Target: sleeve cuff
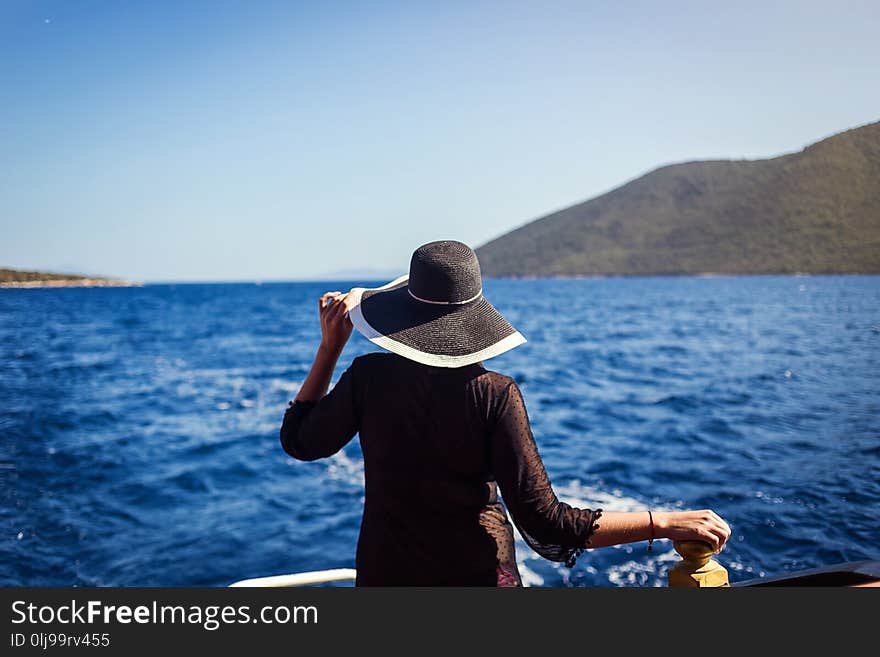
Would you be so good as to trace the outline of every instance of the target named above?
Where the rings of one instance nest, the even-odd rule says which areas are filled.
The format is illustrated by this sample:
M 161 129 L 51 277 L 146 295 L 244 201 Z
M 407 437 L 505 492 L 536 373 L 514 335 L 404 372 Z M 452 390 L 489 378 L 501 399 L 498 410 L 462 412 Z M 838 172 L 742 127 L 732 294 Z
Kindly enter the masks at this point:
M 597 522 L 603 513 L 602 509 L 598 509 L 592 512 L 591 520 L 581 546 L 571 549 L 564 560 L 564 563 L 567 568 L 574 568 L 577 559 L 591 544 L 591 540 L 594 533 L 600 526 Z

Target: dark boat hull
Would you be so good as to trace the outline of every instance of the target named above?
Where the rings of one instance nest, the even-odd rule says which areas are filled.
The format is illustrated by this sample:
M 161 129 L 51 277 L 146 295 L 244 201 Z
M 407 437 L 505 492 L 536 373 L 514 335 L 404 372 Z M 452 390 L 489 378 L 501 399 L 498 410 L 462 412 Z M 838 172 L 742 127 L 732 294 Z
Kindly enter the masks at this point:
M 766 578 L 758 578 L 736 583 L 731 586 L 738 587 L 806 586 L 815 587 L 862 587 L 880 586 L 880 561 L 867 561 L 862 561 L 845 563 L 809 570 L 792 573 L 782 576 Z

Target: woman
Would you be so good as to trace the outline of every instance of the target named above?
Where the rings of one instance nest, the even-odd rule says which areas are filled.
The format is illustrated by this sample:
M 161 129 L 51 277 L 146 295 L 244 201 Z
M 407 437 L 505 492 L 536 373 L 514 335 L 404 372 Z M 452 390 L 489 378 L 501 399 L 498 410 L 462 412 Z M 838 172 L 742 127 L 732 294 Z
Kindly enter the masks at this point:
M 479 265 L 474 251 L 460 242 L 442 241 L 423 245 L 412 254 L 410 273 L 380 288 L 327 293 L 319 301 L 322 338 L 314 363 L 295 400 L 289 405 L 281 429 L 282 448 L 295 459 L 312 460 L 333 455 L 359 432 L 365 467 L 365 503 L 356 559 L 357 585 L 522 585 L 515 560 L 513 532 L 505 508 L 526 542 L 541 556 L 572 566 L 583 549 L 647 540 L 658 538 L 706 541 L 717 553 L 731 534 L 728 525 L 712 511 L 614 513 L 574 508 L 557 500 L 538 452 L 520 391 L 512 378 L 485 369 L 480 362 L 526 342 L 483 296 Z M 373 353 L 356 358 L 331 392 L 326 394 L 336 362 L 354 327 L 389 353 Z

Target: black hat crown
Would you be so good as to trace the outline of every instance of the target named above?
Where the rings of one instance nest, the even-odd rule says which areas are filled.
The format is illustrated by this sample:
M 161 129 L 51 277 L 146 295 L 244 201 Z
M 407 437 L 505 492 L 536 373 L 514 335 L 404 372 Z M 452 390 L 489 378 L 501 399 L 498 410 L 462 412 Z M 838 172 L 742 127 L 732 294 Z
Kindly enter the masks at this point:
M 465 244 L 457 241 L 446 240 L 428 243 L 415 250 L 411 259 L 408 286 L 410 295 L 418 301 L 441 304 L 462 304 L 477 300 L 482 295 L 482 286 L 480 266 L 475 251 Z

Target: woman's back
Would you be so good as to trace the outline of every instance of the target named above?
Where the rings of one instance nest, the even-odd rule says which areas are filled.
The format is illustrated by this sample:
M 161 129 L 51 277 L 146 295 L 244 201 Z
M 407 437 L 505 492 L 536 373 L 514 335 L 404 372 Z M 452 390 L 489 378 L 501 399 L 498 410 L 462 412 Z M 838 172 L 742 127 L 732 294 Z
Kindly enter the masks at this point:
M 333 390 L 317 404 L 294 403 L 281 430 L 286 451 L 303 460 L 333 454 L 358 431 L 364 456 L 366 485 L 365 506 L 357 556 L 358 584 L 518 584 L 511 526 L 497 493 L 500 482 L 526 539 L 551 558 L 566 559 L 588 538 L 594 514 L 587 510 L 577 510 L 557 502 L 538 456 L 518 389 L 513 379 L 484 369 L 480 363 L 459 368 L 429 367 L 393 354 L 376 353 L 356 358 Z
M 507 571 L 515 570 L 511 530 L 499 501 L 490 464 L 487 426 L 496 389 L 503 386 L 506 378 L 474 365 L 455 369 L 425 366 L 393 354 L 373 354 L 360 358 L 359 368 L 365 378 L 363 385 L 364 402 L 360 435 L 365 464 L 366 498 L 363 527 L 358 553 L 358 569 L 367 575 L 376 571 L 381 582 L 399 579 L 403 582 L 496 584 L 498 563 Z

